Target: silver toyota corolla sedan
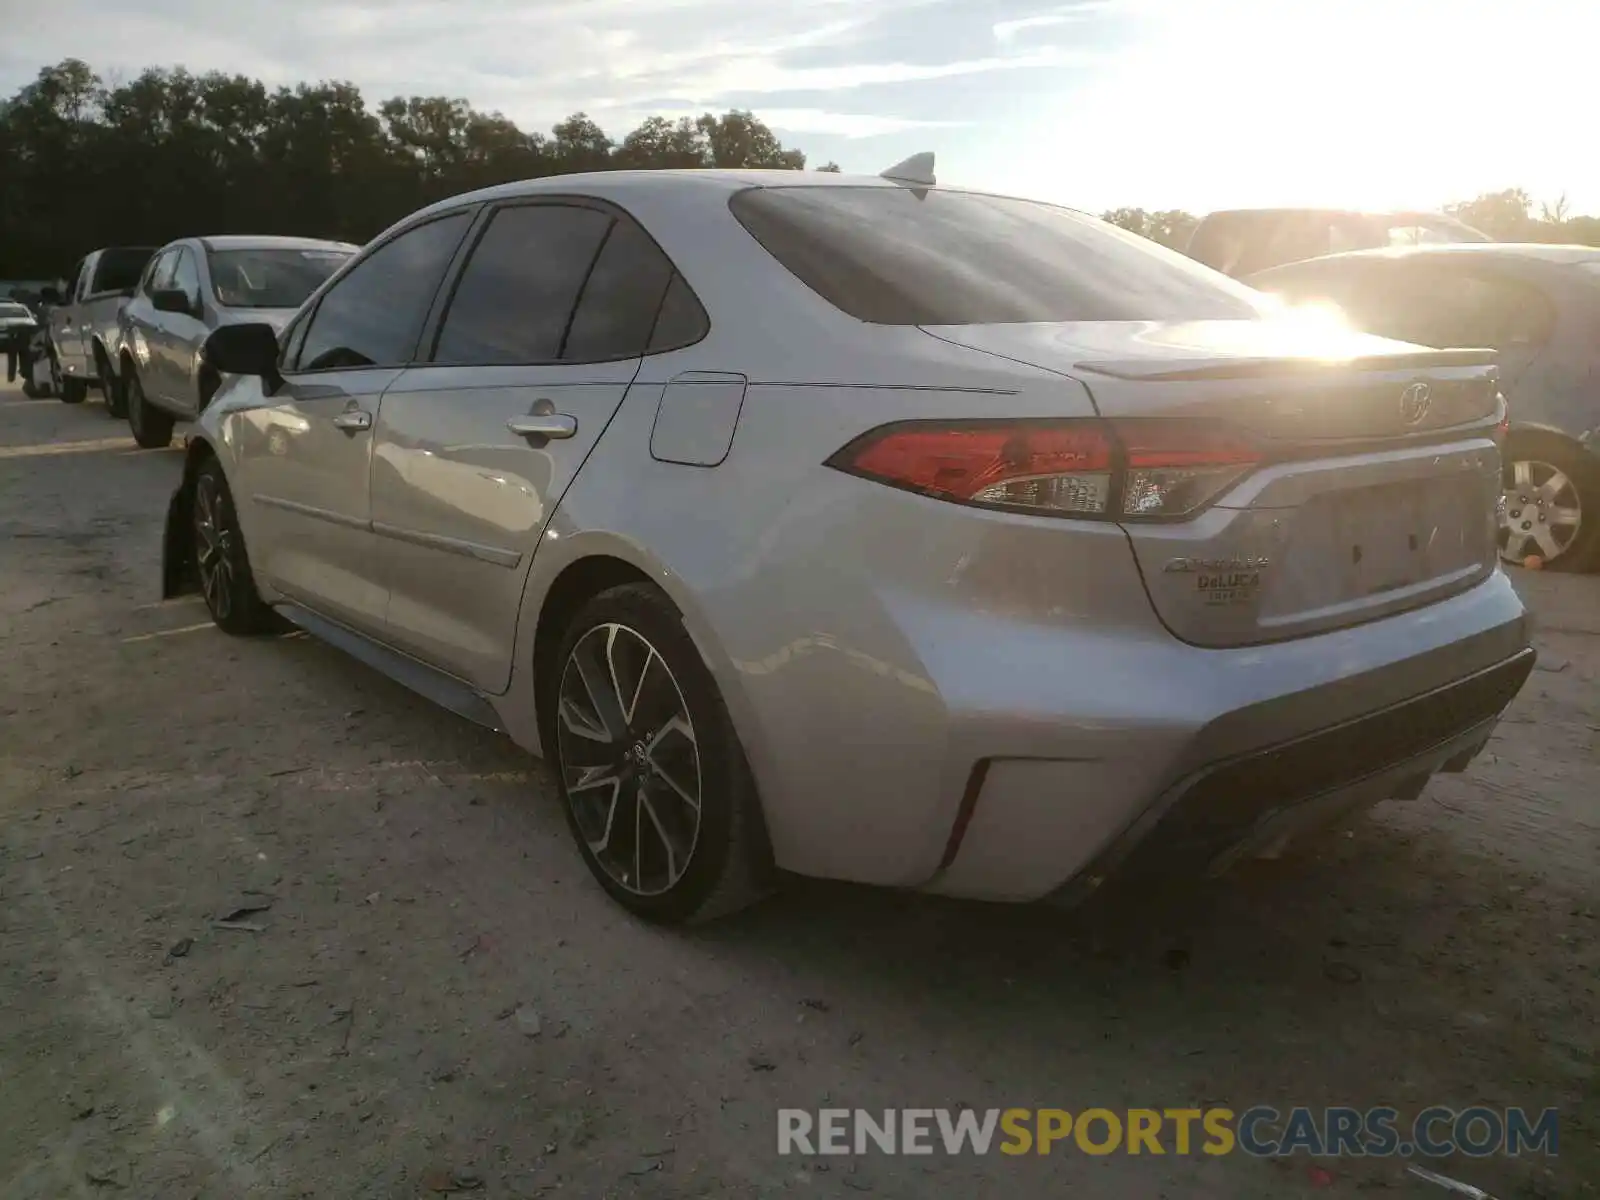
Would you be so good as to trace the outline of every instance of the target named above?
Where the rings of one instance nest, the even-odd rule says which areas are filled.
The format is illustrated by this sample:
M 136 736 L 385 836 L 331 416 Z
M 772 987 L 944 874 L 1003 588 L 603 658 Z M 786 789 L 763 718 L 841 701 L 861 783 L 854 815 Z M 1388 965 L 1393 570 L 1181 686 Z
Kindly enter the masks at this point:
M 120 316 L 120 344 L 117 375 L 108 394 L 114 409 L 124 409 L 136 442 L 147 449 L 169 445 L 175 420 L 190 420 L 205 407 L 221 380 L 215 371 L 207 371 L 199 353 L 208 334 L 225 324 L 264 323 L 280 329 L 309 295 L 359 248 L 351 244 L 316 239 L 236 235 L 180 239 L 162 248 L 151 259 Z
M 707 917 L 749 902 L 782 871 L 995 900 L 1074 898 L 1111 876 L 1215 871 L 1363 804 L 1417 794 L 1434 771 L 1464 768 L 1532 669 L 1527 616 L 1496 560 L 1500 397 L 1489 352 L 1428 350 L 1267 312 L 1259 293 L 1095 219 L 1049 205 L 939 187 L 910 168 L 879 178 L 781 172 L 624 172 L 539 179 L 452 198 L 393 226 L 316 292 L 283 331 L 247 324 L 216 331 L 205 352 L 227 379 L 197 424 L 167 519 L 164 593 L 198 589 L 226 632 L 260 632 L 284 617 L 551 762 L 580 852 L 606 891 L 636 913 L 666 921 Z

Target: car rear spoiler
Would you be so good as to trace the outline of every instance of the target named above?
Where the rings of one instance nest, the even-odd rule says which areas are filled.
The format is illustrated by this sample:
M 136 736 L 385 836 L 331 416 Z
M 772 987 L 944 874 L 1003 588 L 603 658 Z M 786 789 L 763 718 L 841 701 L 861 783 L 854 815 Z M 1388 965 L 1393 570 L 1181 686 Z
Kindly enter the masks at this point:
M 1311 375 L 1331 371 L 1405 372 L 1460 368 L 1494 368 L 1497 364 L 1497 352 L 1489 349 L 1418 349 L 1403 352 L 1337 359 L 1323 359 L 1300 357 L 1257 357 L 1219 360 L 1213 357 L 1191 359 L 1086 361 L 1075 364 L 1075 370 L 1114 379 L 1166 382 L 1258 379 L 1289 375 Z

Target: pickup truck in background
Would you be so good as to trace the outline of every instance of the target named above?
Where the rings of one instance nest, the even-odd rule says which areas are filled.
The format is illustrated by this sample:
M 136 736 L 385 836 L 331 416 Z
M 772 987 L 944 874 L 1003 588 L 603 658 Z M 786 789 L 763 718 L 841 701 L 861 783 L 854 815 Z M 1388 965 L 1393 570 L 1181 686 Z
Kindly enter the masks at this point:
M 125 402 L 116 371 L 120 348 L 120 321 L 122 307 L 133 293 L 156 247 L 107 247 L 90 252 L 75 268 L 65 297 L 45 293 L 45 302 L 53 305 L 48 318 L 52 381 L 57 396 L 66 403 L 81 403 L 91 385 L 100 386 L 111 416 L 125 416 Z

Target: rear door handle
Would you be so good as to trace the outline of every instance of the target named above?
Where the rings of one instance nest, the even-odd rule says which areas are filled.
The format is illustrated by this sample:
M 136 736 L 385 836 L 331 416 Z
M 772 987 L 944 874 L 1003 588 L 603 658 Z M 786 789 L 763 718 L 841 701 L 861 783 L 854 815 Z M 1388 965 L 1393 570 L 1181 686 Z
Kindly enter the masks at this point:
M 372 415 L 364 410 L 353 409 L 339 413 L 332 418 L 332 423 L 335 427 L 348 432 L 362 431 L 370 429 L 372 425 Z
M 528 438 L 536 437 L 559 440 L 572 438 L 576 434 L 578 425 L 575 417 L 559 413 L 548 413 L 512 418 L 506 422 L 507 429 L 514 434 Z

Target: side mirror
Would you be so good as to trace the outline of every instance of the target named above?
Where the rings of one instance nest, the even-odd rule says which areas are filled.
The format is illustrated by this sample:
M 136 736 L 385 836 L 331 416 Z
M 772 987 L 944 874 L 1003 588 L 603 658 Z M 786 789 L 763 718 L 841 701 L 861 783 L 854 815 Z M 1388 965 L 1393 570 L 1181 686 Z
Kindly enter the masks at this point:
M 191 316 L 194 308 L 188 295 L 180 289 L 157 289 L 150 294 L 151 303 L 157 311 Z
M 40 299 L 42 303 L 48 304 L 54 306 L 58 306 L 62 304 L 62 296 L 60 292 L 57 288 L 48 286 L 41 289 L 40 294 Z
M 278 371 L 279 344 L 273 327 L 263 322 L 222 326 L 211 333 L 203 345 L 202 354 L 206 362 L 223 374 L 260 376 L 267 384 L 269 391 L 275 390 L 282 379 Z

